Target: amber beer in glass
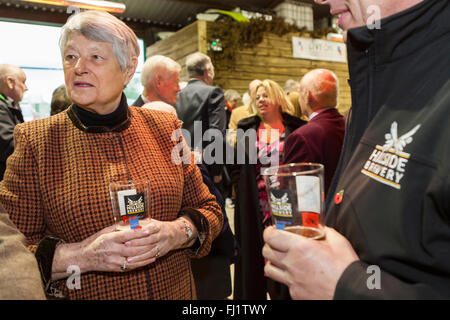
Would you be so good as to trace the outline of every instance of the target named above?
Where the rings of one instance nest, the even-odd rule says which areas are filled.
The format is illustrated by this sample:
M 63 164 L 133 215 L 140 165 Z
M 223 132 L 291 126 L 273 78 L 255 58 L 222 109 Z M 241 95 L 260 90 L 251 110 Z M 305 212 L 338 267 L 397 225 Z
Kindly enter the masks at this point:
M 149 194 L 149 181 L 115 181 L 110 183 L 109 188 L 112 205 L 116 231 L 132 229 L 139 229 L 150 221 Z
M 276 228 L 295 233 L 313 239 L 320 239 L 324 237 L 323 219 L 324 197 L 324 168 L 322 164 L 312 163 L 295 163 L 284 165 L 271 167 L 264 169 L 262 173 L 264 177 L 271 210 L 272 221 Z

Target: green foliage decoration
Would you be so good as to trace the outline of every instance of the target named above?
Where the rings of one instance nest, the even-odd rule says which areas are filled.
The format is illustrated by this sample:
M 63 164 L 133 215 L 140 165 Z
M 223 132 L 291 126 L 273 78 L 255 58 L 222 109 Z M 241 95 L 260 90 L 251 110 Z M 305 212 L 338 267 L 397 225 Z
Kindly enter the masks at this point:
M 227 17 L 208 25 L 207 38 L 208 44 L 219 39 L 223 51 L 217 51 L 209 50 L 208 54 L 216 68 L 232 70 L 235 63 L 236 53 L 240 50 L 247 48 L 253 48 L 262 42 L 265 33 L 272 33 L 281 37 L 289 33 L 296 33 L 296 36 L 302 37 L 303 36 L 315 38 L 325 38 L 329 32 L 336 32 L 336 30 L 329 28 L 316 30 L 312 32 L 308 31 L 305 27 L 300 29 L 294 25 L 286 23 L 283 18 L 277 16 L 273 16 L 271 21 L 261 18 L 254 18 L 247 22 L 239 22 Z

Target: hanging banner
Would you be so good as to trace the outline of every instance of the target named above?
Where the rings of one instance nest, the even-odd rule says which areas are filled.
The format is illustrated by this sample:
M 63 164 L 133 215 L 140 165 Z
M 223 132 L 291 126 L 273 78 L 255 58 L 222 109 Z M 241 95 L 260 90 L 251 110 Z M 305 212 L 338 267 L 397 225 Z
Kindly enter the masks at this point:
M 347 63 L 347 58 L 346 47 L 345 43 L 340 42 L 317 39 L 294 37 L 292 37 L 293 53 L 293 57 L 296 58 L 326 61 L 340 62 Z

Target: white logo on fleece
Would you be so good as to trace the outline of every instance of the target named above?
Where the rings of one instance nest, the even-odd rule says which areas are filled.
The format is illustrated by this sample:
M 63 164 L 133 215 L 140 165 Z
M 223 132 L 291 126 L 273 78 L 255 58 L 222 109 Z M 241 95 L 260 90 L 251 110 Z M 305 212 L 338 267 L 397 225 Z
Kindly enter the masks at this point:
M 412 136 L 418 131 L 421 125 L 419 124 L 406 133 L 398 137 L 398 125 L 396 121 L 391 124 L 390 133 L 385 133 L 385 143 L 383 146 L 377 145 L 374 149 L 368 160 L 365 163 L 361 172 L 367 176 L 377 181 L 397 189 L 401 189 L 401 185 L 400 182 L 405 173 L 406 167 L 411 154 L 402 151 L 407 145 L 413 141 Z

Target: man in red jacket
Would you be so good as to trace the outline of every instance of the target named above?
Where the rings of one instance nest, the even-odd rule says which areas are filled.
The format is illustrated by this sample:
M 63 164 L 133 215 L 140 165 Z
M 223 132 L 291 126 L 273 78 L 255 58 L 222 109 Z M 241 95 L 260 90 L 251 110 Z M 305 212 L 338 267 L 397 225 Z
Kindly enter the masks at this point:
M 345 127 L 345 120 L 336 108 L 338 96 L 338 90 L 339 86 L 338 79 L 332 71 L 325 69 L 316 69 L 307 73 L 300 82 L 299 103 L 303 114 L 309 118 L 309 122 L 296 130 L 286 139 L 284 153 L 284 163 L 311 162 L 320 163 L 324 165 L 325 173 L 325 193 L 327 192 L 337 165 L 341 151 L 344 137 Z

